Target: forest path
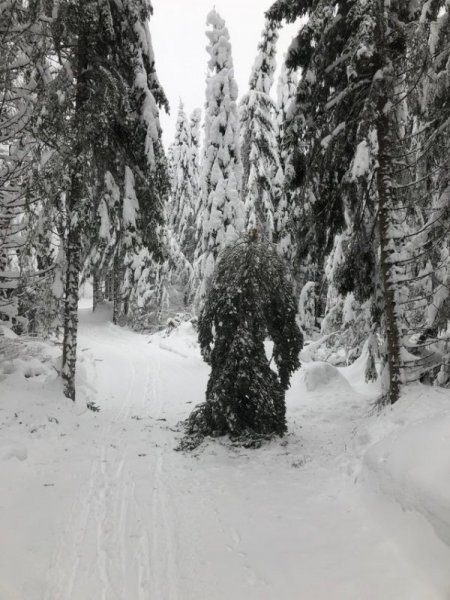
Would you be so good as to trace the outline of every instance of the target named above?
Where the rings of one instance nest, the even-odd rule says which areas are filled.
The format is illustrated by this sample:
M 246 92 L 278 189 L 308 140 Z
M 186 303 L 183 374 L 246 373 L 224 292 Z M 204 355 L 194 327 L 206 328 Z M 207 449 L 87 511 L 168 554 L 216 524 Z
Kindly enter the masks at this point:
M 100 413 L 82 415 L 53 440 L 46 451 L 41 449 L 27 476 L 27 485 L 12 488 L 12 502 L 24 508 L 10 524 L 15 537 L 27 540 L 28 553 L 15 547 L 0 573 L 0 600 L 188 600 L 329 600 L 376 600 L 391 598 L 398 600 L 437 600 L 436 592 L 403 557 L 394 541 L 380 530 L 364 507 L 356 481 L 364 448 L 370 443 L 364 426 L 370 399 L 357 392 L 337 370 L 320 364 L 310 365 L 295 375 L 288 397 L 289 435 L 255 450 L 238 449 L 218 439 L 191 455 L 173 451 L 180 437 L 179 423 L 203 397 L 209 371 L 201 359 L 192 331 L 186 326 L 168 337 L 139 335 L 112 325 L 105 310 L 93 315 L 89 309 L 81 309 L 79 392 L 100 406 Z M 10 583 L 13 561 L 22 563 L 25 575 L 17 587 Z M 22 516 L 31 505 L 30 492 L 40 509 L 38 524 Z

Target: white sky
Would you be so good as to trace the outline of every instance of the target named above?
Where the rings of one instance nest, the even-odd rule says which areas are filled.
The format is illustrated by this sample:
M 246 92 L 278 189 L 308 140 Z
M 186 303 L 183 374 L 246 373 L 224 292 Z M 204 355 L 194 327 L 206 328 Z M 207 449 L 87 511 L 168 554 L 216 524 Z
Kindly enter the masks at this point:
M 260 39 L 264 23 L 264 13 L 272 4 L 274 0 L 153 0 L 154 14 L 150 22 L 150 26 L 155 54 L 157 74 L 168 98 L 171 108 L 171 114 L 168 118 L 162 110 L 161 117 L 164 143 L 167 147 L 173 140 L 179 97 L 183 100 L 186 112 L 190 114 L 195 107 L 204 108 L 206 72 L 208 56 L 206 49 L 207 41 L 206 32 L 206 16 L 215 4 L 216 9 L 225 20 L 230 34 L 235 74 L 240 95 L 246 92 L 251 69 L 257 53 L 257 45 Z M 298 30 L 298 25 L 290 25 L 284 27 L 281 31 L 277 61 L 279 68 L 284 53 Z

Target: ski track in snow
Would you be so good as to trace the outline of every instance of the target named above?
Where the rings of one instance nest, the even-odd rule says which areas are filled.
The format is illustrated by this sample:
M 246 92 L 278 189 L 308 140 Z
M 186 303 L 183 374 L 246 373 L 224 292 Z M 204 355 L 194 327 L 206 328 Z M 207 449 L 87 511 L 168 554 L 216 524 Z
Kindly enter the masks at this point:
M 199 451 L 187 455 L 173 451 L 180 436 L 176 426 L 203 397 L 208 371 L 196 351 L 176 338 L 153 339 L 110 325 L 105 315 L 93 317 L 86 309 L 81 314 L 79 348 L 87 351 L 95 363 L 90 389 L 102 411 L 63 438 L 65 447 L 52 448 L 51 458 L 40 463 L 43 481 L 55 470 L 55 494 L 61 486 L 62 490 L 41 518 L 50 522 L 54 513 L 56 535 L 44 546 L 46 571 L 32 574 L 37 584 L 16 582 L 17 595 L 3 596 L 0 581 L 0 600 L 269 600 L 328 600 L 331 592 L 335 600 L 444 600 L 448 597 L 405 559 L 401 550 L 368 514 L 357 485 L 362 456 L 372 441 L 366 427 L 369 399 L 356 392 L 344 377 L 328 369 L 325 384 L 321 385 L 320 364 L 295 375 L 288 397 L 289 434 L 284 441 L 276 440 L 258 450 L 236 449 L 220 439 L 209 443 Z
M 128 457 L 129 435 L 128 427 L 132 414 L 140 415 L 151 411 L 152 420 L 164 419 L 164 399 L 161 393 L 160 362 L 158 356 L 153 356 L 144 338 L 107 326 L 102 333 L 96 327 L 91 334 L 81 328 L 82 347 L 86 346 L 103 356 L 118 354 L 125 363 L 121 368 L 121 377 L 127 380 L 127 393 L 114 409 L 111 420 L 103 429 L 96 456 L 92 461 L 87 483 L 72 507 L 70 515 L 65 525 L 48 578 L 50 582 L 45 599 L 81 600 L 80 590 L 87 584 L 82 579 L 91 580 L 96 593 L 88 598 L 106 600 L 135 598 L 141 600 L 156 598 L 178 600 L 175 532 L 171 522 L 171 502 L 165 481 L 165 459 L 167 440 L 162 428 L 154 427 L 151 438 L 151 450 L 140 458 L 148 462 L 145 474 L 151 493 L 140 494 L 136 488 L 134 468 Z M 135 348 L 126 341 L 131 335 L 138 344 Z M 103 406 L 101 415 L 107 410 Z

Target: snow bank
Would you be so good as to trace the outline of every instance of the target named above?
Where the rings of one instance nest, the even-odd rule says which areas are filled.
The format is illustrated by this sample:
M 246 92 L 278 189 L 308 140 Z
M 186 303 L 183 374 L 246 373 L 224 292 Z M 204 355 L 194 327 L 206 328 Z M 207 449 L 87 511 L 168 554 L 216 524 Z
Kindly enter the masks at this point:
M 20 461 L 24 461 L 27 457 L 28 453 L 26 446 L 16 440 L 7 438 L 0 440 L 0 460 L 6 460 L 14 458 Z
M 345 377 L 340 373 L 339 369 L 328 363 L 322 362 L 311 362 L 303 365 L 302 377 L 306 388 L 309 393 L 321 387 L 325 387 L 331 383 L 335 386 L 341 387 L 346 387 L 350 388 L 349 384 Z
M 156 344 L 163 350 L 169 352 L 186 359 L 199 354 L 199 346 L 197 340 L 197 334 L 191 321 L 185 321 L 174 327 L 155 334 L 150 337 L 149 343 Z
M 5 353 L 3 355 L 0 348 L 0 380 L 8 378 L 10 384 L 14 379 L 19 385 L 25 379 L 32 383 L 43 383 L 51 380 L 55 378 L 57 373 L 56 363 L 60 354 L 60 350 L 42 342 L 27 341 L 20 338 L 15 339 L 11 338 L 11 343 L 4 348 Z
M 374 414 L 367 426 L 365 438 L 367 443 L 361 471 L 358 478 L 365 501 L 373 517 L 397 543 L 402 553 L 426 579 L 435 582 L 435 594 L 431 597 L 447 599 L 450 588 L 450 573 L 448 569 L 450 562 L 450 393 L 446 390 L 419 385 L 406 387 L 402 398 L 392 407 L 386 408 L 383 415 Z
M 445 416 L 441 415 L 412 427 L 393 434 L 370 448 L 365 457 L 365 464 L 370 473 L 377 481 L 382 492 L 392 497 L 406 510 L 414 510 L 426 517 L 440 539 L 450 546 L 450 413 Z

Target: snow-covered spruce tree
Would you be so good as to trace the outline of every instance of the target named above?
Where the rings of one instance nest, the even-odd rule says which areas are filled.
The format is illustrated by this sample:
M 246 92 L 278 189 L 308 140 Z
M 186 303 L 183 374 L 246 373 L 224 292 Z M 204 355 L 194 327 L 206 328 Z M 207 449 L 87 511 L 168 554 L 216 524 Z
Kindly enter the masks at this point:
M 281 168 L 277 141 L 276 114 L 276 107 L 270 95 L 276 64 L 276 46 L 278 38 L 278 25 L 267 19 L 261 41 L 258 46 L 258 52 L 249 81 L 249 92 L 243 97 L 240 107 L 241 126 L 240 137 L 241 154 L 243 166 L 243 197 L 245 205 L 246 227 L 250 231 L 256 227 L 271 242 L 274 231 L 274 221 L 281 189 L 277 177 Z
M 279 78 L 277 84 L 277 133 L 279 150 L 283 171 L 285 171 L 289 161 L 289 154 L 291 147 L 288 138 L 290 131 L 288 126 L 295 113 L 295 103 L 298 84 L 298 77 L 295 69 L 288 67 L 286 63 L 287 57 L 285 54 L 281 68 Z
M 202 118 L 202 114 L 201 109 L 197 108 L 192 113 L 190 117 L 190 124 L 191 140 L 192 144 L 191 149 L 192 151 L 191 158 L 193 165 L 193 169 L 194 177 L 192 182 L 195 201 L 194 206 L 194 221 L 195 225 L 194 240 L 195 245 L 194 250 L 194 258 L 195 256 L 195 248 L 197 244 L 197 235 L 199 231 L 199 223 L 201 203 L 201 194 L 200 151 L 200 142 Z
M 190 116 L 190 127 L 192 144 L 194 159 L 195 164 L 199 167 L 200 135 L 202 113 L 200 107 L 193 110 Z
M 113 259 L 116 293 L 119 288 L 122 269 L 121 262 L 135 251 L 140 240 L 152 247 L 156 244 L 155 225 L 161 220 L 162 208 L 155 190 L 155 182 L 161 176 L 156 166 L 161 152 L 158 119 L 158 104 L 163 104 L 165 99 L 156 77 L 148 23 L 152 6 L 145 0 L 127 0 L 119 4 L 97 0 L 75 3 L 68 0 L 59 2 L 49 17 L 57 66 L 50 70 L 48 81 L 43 85 L 39 95 L 40 110 L 36 133 L 54 147 L 59 156 L 61 189 L 66 195 L 65 207 L 67 216 L 65 245 L 66 267 L 63 353 L 63 375 L 65 395 L 75 400 L 78 289 L 83 257 L 88 255 L 97 220 L 97 192 L 108 174 L 120 193 L 120 201 L 114 206 L 118 233 Z
M 163 224 L 158 232 L 160 246 L 157 257 L 144 247 L 139 253 L 134 255 L 133 261 L 125 273 L 124 289 L 127 299 L 127 320 L 136 330 L 153 330 L 159 328 L 164 321 L 178 313 L 186 311 L 190 298 L 187 283 L 193 279 L 193 267 L 182 251 L 169 225 Z
M 405 308 L 408 314 L 409 332 L 415 335 L 409 348 L 412 379 L 420 378 L 442 385 L 450 386 L 450 355 L 449 350 L 450 328 L 450 226 L 449 133 L 450 106 L 448 101 L 450 85 L 448 66 L 450 58 L 448 42 L 450 31 L 449 17 L 450 5 L 444 0 L 424 5 L 419 24 L 415 29 L 411 51 L 416 65 L 421 65 L 423 77 L 412 89 L 414 93 L 410 95 L 415 102 L 410 102 L 414 123 L 410 136 L 411 143 L 408 149 L 409 162 L 415 182 L 406 189 L 404 202 L 415 216 L 416 236 L 409 235 L 408 255 L 403 257 L 405 286 L 409 291 Z
M 194 258 L 195 244 L 195 213 L 198 200 L 198 138 L 197 123 L 191 124 L 186 115 L 182 102 L 180 101 L 176 126 L 175 139 L 171 146 L 172 152 L 172 160 L 173 180 L 171 188 L 171 201 L 169 225 L 182 251 L 192 264 Z
M 153 260 L 160 260 L 163 254 L 158 251 L 162 241 L 157 233 L 163 220 L 163 209 L 169 189 L 167 161 L 162 147 L 159 120 L 159 108 L 163 107 L 168 110 L 167 102 L 155 72 L 155 61 L 149 29 L 148 20 L 152 12 L 150 3 L 134 2 L 124 3 L 115 16 L 115 26 L 118 30 L 121 22 L 128 27 L 116 49 L 118 69 L 124 83 L 123 107 L 117 118 L 124 130 L 128 132 L 118 145 L 114 137 L 108 146 L 110 153 L 105 153 L 105 160 L 99 164 L 99 180 L 107 184 L 108 178 L 112 186 L 103 185 L 103 192 L 109 200 L 111 234 L 108 243 L 100 245 L 104 251 L 96 255 L 97 261 L 93 261 L 94 273 L 100 273 L 100 281 L 105 280 L 107 274 L 113 272 L 113 322 L 128 320 L 132 290 L 128 284 L 138 279 L 129 271 L 139 263 L 138 257 L 144 255 L 141 250 L 146 249 Z M 98 225 L 102 230 L 102 216 L 105 211 L 98 207 L 97 226 L 93 233 L 92 246 L 95 250 L 99 230 Z M 111 207 L 111 191 L 116 185 L 115 200 Z M 98 260 L 101 256 L 100 270 Z M 144 6 L 147 13 L 142 12 Z
M 40 146 L 32 130 L 32 124 L 35 111 L 38 81 L 45 77 L 48 48 L 48 21 L 42 1 L 25 2 L 1 2 L 0 9 L 0 321 L 8 326 L 12 326 L 20 320 L 22 331 L 25 325 L 23 302 L 19 303 L 19 293 L 22 301 L 26 295 L 25 289 L 35 294 L 32 288 L 42 285 L 42 276 L 51 277 L 52 264 L 47 263 L 45 270 L 36 263 L 36 250 L 31 240 L 31 234 L 37 235 L 30 222 L 33 214 L 41 213 L 48 200 L 29 190 L 29 182 L 32 178 L 31 173 L 42 160 L 42 166 L 49 157 L 40 155 Z M 46 223 L 47 232 L 52 226 Z
M 394 212 L 398 209 L 395 156 L 401 134 L 401 114 L 402 74 L 407 70 L 406 51 L 408 25 L 420 12 L 416 3 L 353 0 L 344 4 L 331 1 L 306 3 L 301 5 L 279 0 L 269 12 L 273 18 L 309 17 L 289 53 L 288 66 L 302 67 L 303 75 L 297 91 L 297 110 L 303 120 L 302 145 L 303 161 L 298 186 L 302 191 L 299 238 L 300 254 L 312 256 L 313 262 L 319 263 L 320 257 L 329 252 L 336 234 L 348 228 L 353 236 L 349 247 L 356 262 L 347 261 L 349 274 L 354 273 L 355 289 L 363 272 L 368 274 L 366 256 L 374 268 L 360 293 L 375 300 L 374 317 L 381 326 L 385 342 L 384 353 L 383 399 L 389 403 L 398 400 L 401 369 L 401 311 L 398 293 L 399 289 L 395 260 L 403 236 Z
M 213 28 L 206 33 L 209 40 L 207 48 L 209 56 L 206 92 L 205 115 L 205 132 L 201 174 L 201 201 L 198 237 L 196 252 L 196 275 L 199 285 L 197 300 L 201 303 L 206 291 L 207 282 L 214 270 L 219 253 L 228 245 L 235 241 L 244 228 L 244 211 L 241 197 L 242 171 L 239 148 L 239 121 L 237 103 L 238 90 L 234 75 L 229 34 L 224 21 L 214 9 L 208 14 L 207 23 Z
M 349 239 L 349 235 L 345 233 L 336 236 L 332 253 L 328 256 L 324 271 L 324 285 L 326 289 L 326 303 L 321 327 L 322 341 L 317 346 L 317 355 L 335 364 L 346 365 L 359 357 L 372 330 L 371 300 L 363 301 L 356 298 L 351 285 L 348 290 L 342 287 L 342 282 L 339 278 L 342 265 L 344 263 Z M 373 354 L 369 353 L 370 372 L 376 373 L 372 368 Z M 368 345 L 369 350 L 376 347 Z M 364 282 L 360 287 L 365 287 Z M 377 337 L 373 336 L 374 341 Z
M 190 444 L 189 435 L 194 444 L 199 443 L 204 436 L 217 436 L 226 435 L 254 441 L 260 436 L 283 435 L 286 429 L 284 396 L 292 374 L 299 366 L 299 353 L 302 347 L 302 336 L 296 324 L 296 306 L 284 261 L 279 257 L 274 246 L 257 238 L 257 232 L 253 231 L 223 252 L 218 263 L 198 322 L 199 340 L 203 357 L 211 366 L 211 374 L 208 383 L 205 402 L 196 408 L 188 419 L 186 446 Z M 267 336 L 274 341 L 273 356 L 277 371 L 272 370 L 265 352 L 264 342 Z
M 293 272 L 295 268 L 295 258 L 296 254 L 295 243 L 295 226 L 298 210 L 296 203 L 298 192 L 289 185 L 289 181 L 293 178 L 291 173 L 293 161 L 290 152 L 296 143 L 289 139 L 293 135 L 298 138 L 295 128 L 291 122 L 295 113 L 295 102 L 298 80 L 295 70 L 287 67 L 285 55 L 282 65 L 277 87 L 277 141 L 280 160 L 280 168 L 275 177 L 275 182 L 279 199 L 275 214 L 275 238 L 280 252 L 290 265 Z

